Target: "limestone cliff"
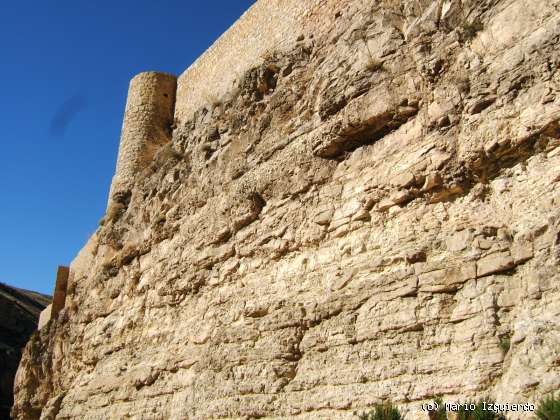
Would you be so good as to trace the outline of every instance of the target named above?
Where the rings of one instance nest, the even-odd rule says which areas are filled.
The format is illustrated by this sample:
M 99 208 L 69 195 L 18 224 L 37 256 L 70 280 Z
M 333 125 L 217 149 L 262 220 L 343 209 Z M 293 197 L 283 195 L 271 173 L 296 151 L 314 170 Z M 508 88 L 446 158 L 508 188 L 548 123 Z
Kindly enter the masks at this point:
M 14 378 L 21 356 L 22 350 L 30 336 L 36 329 L 40 312 L 50 302 L 50 298 L 35 292 L 19 289 L 0 283 L 0 418 L 7 419 L 13 402 L 13 388 Z
M 559 0 L 377 0 L 261 0 L 176 82 L 168 75 L 147 72 L 131 83 L 118 166 L 105 220 L 72 264 L 64 308 L 29 342 L 17 374 L 14 418 L 126 418 L 158 419 L 251 418 L 349 418 L 375 403 L 391 399 L 412 419 L 427 418 L 419 406 L 437 396 L 451 402 L 486 397 L 502 402 L 534 402 L 560 388 L 560 107 Z M 509 418 L 528 418 L 514 412 Z

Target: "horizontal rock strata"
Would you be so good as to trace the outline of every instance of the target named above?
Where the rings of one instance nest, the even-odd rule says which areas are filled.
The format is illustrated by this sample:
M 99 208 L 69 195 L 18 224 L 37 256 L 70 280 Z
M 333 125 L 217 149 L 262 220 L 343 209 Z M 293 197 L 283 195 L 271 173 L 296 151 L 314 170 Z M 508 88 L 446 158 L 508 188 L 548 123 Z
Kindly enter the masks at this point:
M 177 103 L 172 138 L 138 174 L 120 211 L 109 215 L 72 264 L 65 308 L 28 345 L 19 370 L 13 414 L 16 418 L 141 418 L 145 419 L 266 418 L 353 418 L 353 413 L 390 399 L 411 419 L 428 418 L 419 407 L 438 396 L 450 402 L 487 397 L 500 402 L 535 402 L 560 388 L 560 186 L 560 54 L 560 1 L 531 0 L 395 1 L 319 1 L 301 20 L 302 32 L 287 49 L 265 53 L 220 96 L 212 97 L 192 115 Z

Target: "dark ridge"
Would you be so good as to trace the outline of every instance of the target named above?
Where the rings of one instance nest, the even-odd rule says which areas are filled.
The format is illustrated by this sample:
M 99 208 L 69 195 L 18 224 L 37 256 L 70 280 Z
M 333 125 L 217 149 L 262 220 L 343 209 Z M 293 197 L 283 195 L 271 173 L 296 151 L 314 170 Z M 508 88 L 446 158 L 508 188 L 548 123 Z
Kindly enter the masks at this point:
M 0 419 L 10 419 L 10 409 L 13 403 L 13 385 L 15 374 L 21 358 L 22 350 L 25 346 L 30 336 L 37 328 L 38 319 L 41 312 L 51 301 L 51 297 L 39 293 L 12 287 L 0 282 Z

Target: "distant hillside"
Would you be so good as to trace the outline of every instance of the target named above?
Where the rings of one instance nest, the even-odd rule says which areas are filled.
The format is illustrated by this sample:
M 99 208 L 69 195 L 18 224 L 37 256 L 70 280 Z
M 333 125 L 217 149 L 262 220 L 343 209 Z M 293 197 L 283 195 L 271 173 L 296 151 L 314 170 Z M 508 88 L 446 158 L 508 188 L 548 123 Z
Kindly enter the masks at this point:
M 25 345 L 29 337 L 36 328 L 40 312 L 51 302 L 51 297 L 39 293 L 16 288 L 0 283 L 0 418 L 5 419 L 9 418 L 9 412 L 13 399 L 13 381 L 21 356 L 21 350 Z

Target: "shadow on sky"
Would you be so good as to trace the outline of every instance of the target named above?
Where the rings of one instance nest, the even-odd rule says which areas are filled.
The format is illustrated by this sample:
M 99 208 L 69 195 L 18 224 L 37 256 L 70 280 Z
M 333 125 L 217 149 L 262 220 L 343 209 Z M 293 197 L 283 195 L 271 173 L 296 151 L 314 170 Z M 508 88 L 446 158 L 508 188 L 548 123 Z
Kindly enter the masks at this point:
M 79 93 L 70 97 L 59 106 L 51 120 L 50 127 L 50 135 L 58 137 L 63 137 L 68 127 L 78 113 L 84 110 L 87 106 L 87 101 L 85 97 Z

